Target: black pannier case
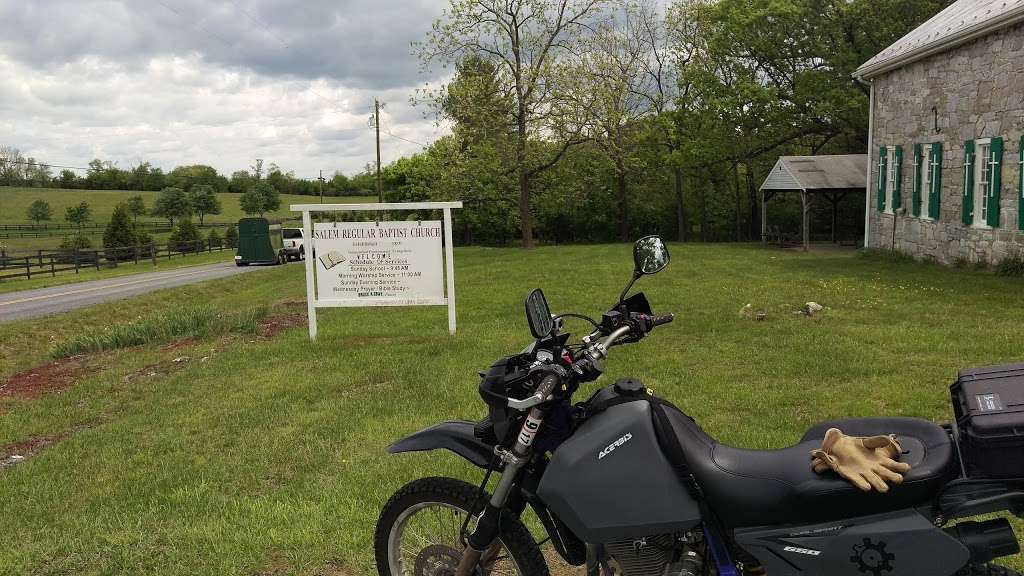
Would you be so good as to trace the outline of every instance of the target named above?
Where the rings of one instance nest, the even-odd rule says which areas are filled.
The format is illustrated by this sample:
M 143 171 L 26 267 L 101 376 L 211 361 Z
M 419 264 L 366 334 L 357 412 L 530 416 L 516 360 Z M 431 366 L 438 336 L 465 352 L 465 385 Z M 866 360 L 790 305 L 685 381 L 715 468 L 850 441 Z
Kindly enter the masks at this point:
M 957 380 L 950 388 L 958 430 L 962 457 L 969 476 L 996 478 L 1024 478 L 1024 363 L 971 369 L 961 371 Z

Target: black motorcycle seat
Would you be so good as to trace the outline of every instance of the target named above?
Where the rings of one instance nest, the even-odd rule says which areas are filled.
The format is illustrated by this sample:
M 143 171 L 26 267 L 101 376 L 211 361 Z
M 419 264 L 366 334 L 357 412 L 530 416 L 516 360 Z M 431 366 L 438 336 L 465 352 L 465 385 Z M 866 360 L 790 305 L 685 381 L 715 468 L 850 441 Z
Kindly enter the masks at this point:
M 953 448 L 948 434 L 943 428 L 927 420 L 912 418 L 866 418 L 823 422 L 809 429 L 797 445 L 782 449 L 763 451 L 735 448 L 715 441 L 683 413 L 670 409 L 666 413 L 686 456 L 686 463 L 711 507 L 726 525 L 733 528 L 749 526 L 816 523 L 919 506 L 928 502 L 955 471 Z M 816 474 L 810 467 L 810 451 L 819 447 L 826 431 L 834 426 L 849 435 L 862 436 L 896 434 L 903 450 L 900 460 L 912 465 L 902 484 L 891 487 L 887 493 L 864 492 L 831 471 Z

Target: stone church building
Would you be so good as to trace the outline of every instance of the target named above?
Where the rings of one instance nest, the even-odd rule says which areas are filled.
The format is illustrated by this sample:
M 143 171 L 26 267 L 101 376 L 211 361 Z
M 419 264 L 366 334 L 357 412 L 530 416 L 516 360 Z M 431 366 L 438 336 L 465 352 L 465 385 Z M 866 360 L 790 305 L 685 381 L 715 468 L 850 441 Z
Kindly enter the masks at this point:
M 857 79 L 870 85 L 868 188 L 864 246 L 894 250 L 948 264 L 960 261 L 996 262 L 1010 255 L 1024 255 L 1024 21 L 1024 0 L 959 0 L 862 65 L 855 73 Z

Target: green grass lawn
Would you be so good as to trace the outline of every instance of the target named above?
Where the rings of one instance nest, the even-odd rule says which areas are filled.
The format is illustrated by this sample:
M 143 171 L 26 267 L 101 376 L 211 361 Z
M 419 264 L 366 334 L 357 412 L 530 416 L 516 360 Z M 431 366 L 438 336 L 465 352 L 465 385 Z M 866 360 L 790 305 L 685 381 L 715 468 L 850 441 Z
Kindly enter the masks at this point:
M 17 465 L 0 471 L 1 574 L 373 574 L 372 531 L 380 505 L 402 483 L 430 473 L 477 479 L 476 472 L 448 453 L 387 456 L 386 446 L 399 437 L 440 420 L 483 416 L 475 372 L 529 342 L 521 299 L 533 287 L 543 287 L 554 310 L 598 314 L 616 298 L 632 267 L 629 245 L 544 247 L 531 251 L 471 248 L 456 250 L 459 334 L 448 337 L 444 307 L 321 310 L 319 341 L 310 344 L 303 325 L 266 338 L 235 334 L 170 347 L 153 344 L 82 359 L 86 373 L 73 387 L 34 399 L 0 398 L 0 447 L 40 437 L 63 438 Z M 674 261 L 667 271 L 639 282 L 658 312 L 676 312 L 677 320 L 640 344 L 619 349 L 605 362 L 606 376 L 577 395 L 631 374 L 680 406 L 721 441 L 752 448 L 779 448 L 795 442 L 809 425 L 826 418 L 879 415 L 919 416 L 939 421 L 950 419 L 948 387 L 959 368 L 1020 360 L 1024 326 L 1020 280 L 920 264 L 894 264 L 844 253 L 806 254 L 721 245 L 671 245 Z M 303 267 L 287 266 L 248 275 L 174 289 L 39 320 L 0 325 L 0 380 L 45 361 L 56 342 L 162 310 L 199 303 L 231 311 L 271 303 L 270 314 L 301 311 L 302 306 L 274 304 L 304 298 Z M 737 313 L 747 302 L 769 313 L 765 323 L 742 319 Z M 828 308 L 811 319 L 792 312 L 811 299 Z

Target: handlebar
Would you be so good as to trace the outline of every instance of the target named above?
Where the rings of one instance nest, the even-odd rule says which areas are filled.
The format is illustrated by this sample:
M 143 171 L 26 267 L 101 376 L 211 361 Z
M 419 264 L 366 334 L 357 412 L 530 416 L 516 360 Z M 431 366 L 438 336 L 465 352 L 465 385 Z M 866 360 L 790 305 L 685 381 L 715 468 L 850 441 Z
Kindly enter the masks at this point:
M 661 325 L 671 323 L 674 319 L 674 314 L 670 314 L 660 315 L 653 317 L 651 323 L 652 327 L 660 326 Z

